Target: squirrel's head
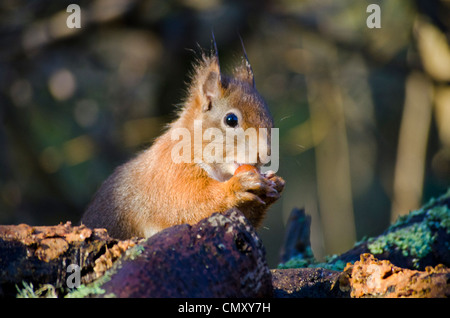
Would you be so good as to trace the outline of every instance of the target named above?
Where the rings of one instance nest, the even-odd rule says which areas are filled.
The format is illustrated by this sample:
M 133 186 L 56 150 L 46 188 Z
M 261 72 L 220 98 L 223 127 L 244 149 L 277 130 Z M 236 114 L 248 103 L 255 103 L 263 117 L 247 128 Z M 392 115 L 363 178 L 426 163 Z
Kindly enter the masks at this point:
M 256 90 L 253 72 L 244 49 L 244 55 L 241 62 L 234 69 L 230 76 L 222 73 L 220 68 L 217 47 L 211 55 L 202 54 L 201 58 L 194 69 L 188 97 L 181 117 L 184 121 L 183 126 L 194 132 L 192 150 L 192 158 L 214 178 L 223 181 L 231 177 L 238 166 L 242 164 L 251 164 L 258 167 L 266 163 L 270 155 L 271 128 L 273 128 L 273 119 L 264 100 Z M 201 147 L 194 144 L 199 143 L 199 131 L 201 131 Z M 197 128 L 197 140 L 195 135 Z

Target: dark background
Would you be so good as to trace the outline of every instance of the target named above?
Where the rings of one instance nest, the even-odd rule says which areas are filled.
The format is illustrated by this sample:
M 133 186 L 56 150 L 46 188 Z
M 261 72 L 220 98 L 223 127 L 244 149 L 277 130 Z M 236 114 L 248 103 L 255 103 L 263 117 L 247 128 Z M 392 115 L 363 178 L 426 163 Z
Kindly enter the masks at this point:
M 210 49 L 212 29 L 216 36 L 222 70 L 231 69 L 242 53 L 238 33 L 242 36 L 255 74 L 256 86 L 268 103 L 280 132 L 280 174 L 288 182 L 282 199 L 271 209 L 260 233 L 267 250 L 269 266 L 276 266 L 287 218 L 293 207 L 304 207 L 312 217 L 312 246 L 317 259 L 349 249 L 356 240 L 381 233 L 397 215 L 419 207 L 424 201 L 445 192 L 450 183 L 450 95 L 449 2 L 433 0 L 360 1 L 247 1 L 193 0 L 175 1 L 99 0 L 93 1 L 1 0 L 0 9 L 0 224 L 52 225 L 69 220 L 77 224 L 84 209 L 101 182 L 119 165 L 150 145 L 165 124 L 174 118 L 175 105 L 182 101 L 197 46 Z M 66 7 L 72 3 L 79 4 L 82 10 L 81 29 L 68 29 Z M 371 29 L 366 26 L 367 6 L 373 2 L 381 7 L 381 29 Z

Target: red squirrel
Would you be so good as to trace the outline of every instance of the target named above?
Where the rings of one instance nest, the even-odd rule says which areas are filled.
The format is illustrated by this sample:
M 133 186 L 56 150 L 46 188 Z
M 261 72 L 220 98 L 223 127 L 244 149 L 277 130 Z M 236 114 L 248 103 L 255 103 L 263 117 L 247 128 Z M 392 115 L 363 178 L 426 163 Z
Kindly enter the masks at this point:
M 209 128 L 214 128 L 225 135 L 227 130 L 255 128 L 264 128 L 268 130 L 268 135 L 262 139 L 270 152 L 270 132 L 274 125 L 267 106 L 255 87 L 253 72 L 244 49 L 244 56 L 241 63 L 234 70 L 231 76 L 223 74 L 220 69 L 217 47 L 208 54 L 203 52 L 195 65 L 187 95 L 176 120 L 169 124 L 167 130 L 154 141 L 153 145 L 126 163 L 118 167 L 99 189 L 82 217 L 82 223 L 91 228 L 106 228 L 110 236 L 120 239 L 135 237 L 148 237 L 166 228 L 183 223 L 194 224 L 216 212 L 224 212 L 232 208 L 238 208 L 257 229 L 261 224 L 269 206 L 279 198 L 285 183 L 283 179 L 271 171 L 264 174 L 259 172 L 265 154 L 258 153 L 257 162 L 245 162 L 237 150 L 232 160 L 217 160 L 217 153 L 213 159 L 210 154 L 202 153 L 208 143 L 203 140 L 200 146 L 191 145 L 188 159 L 183 162 L 174 162 L 173 151 L 179 141 L 173 137 L 174 130 L 182 128 L 189 133 L 194 144 L 195 123 L 201 123 L 202 134 Z M 240 146 L 234 143 L 234 136 L 231 141 L 226 138 L 215 140 L 223 143 L 225 150 L 233 146 L 235 150 Z M 235 174 L 236 169 L 243 164 L 251 164 L 257 169 Z M 244 137 L 246 151 L 252 147 Z

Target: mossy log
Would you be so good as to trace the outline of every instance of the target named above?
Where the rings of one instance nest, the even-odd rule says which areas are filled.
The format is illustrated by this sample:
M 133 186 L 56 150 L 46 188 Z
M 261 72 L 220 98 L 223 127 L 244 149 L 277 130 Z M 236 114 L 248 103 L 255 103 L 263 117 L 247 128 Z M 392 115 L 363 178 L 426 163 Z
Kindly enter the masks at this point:
M 214 297 L 227 298 L 272 297 L 272 284 L 270 272 L 265 259 L 265 250 L 261 241 L 251 225 L 239 210 L 230 210 L 224 214 L 216 213 L 192 226 L 186 224 L 172 227 L 156 234 L 139 245 L 142 249 L 140 254 L 134 258 L 122 261 L 111 279 L 102 284 L 103 294 L 96 296 L 113 295 L 120 297 L 165 297 L 175 298 L 186 297 L 205 298 Z
M 437 199 L 433 199 L 420 209 L 401 217 L 381 235 L 358 242 L 352 249 L 340 255 L 333 255 L 327 263 L 320 263 L 315 260 L 308 241 L 302 233 L 307 233 L 310 229 L 296 229 L 296 227 L 309 227 L 309 222 L 302 210 L 293 210 L 290 227 L 294 233 L 301 233 L 297 237 L 288 231 L 282 259 L 291 254 L 291 257 L 280 264 L 278 269 L 272 270 L 275 296 L 282 297 L 450 297 L 450 190 L 445 194 Z M 316 278 L 311 280 L 312 273 Z
M 450 189 L 447 193 L 437 199 L 433 199 L 421 208 L 406 215 L 402 216 L 383 233 L 379 236 L 366 239 L 356 243 L 352 249 L 340 255 L 334 255 L 327 263 L 320 263 L 316 262 L 309 246 L 309 240 L 305 243 L 302 235 L 296 245 L 302 249 L 291 250 L 291 258 L 281 263 L 279 268 L 325 267 L 330 269 L 341 270 L 348 264 L 359 260 L 361 254 L 370 253 L 380 260 L 387 260 L 399 267 L 422 271 L 428 266 L 434 266 L 441 264 L 450 268 Z M 309 226 L 308 223 L 297 222 L 304 217 L 300 215 L 295 222 L 300 226 Z M 292 246 L 292 238 L 286 241 L 288 245 Z M 298 211 L 294 211 L 297 216 Z M 285 236 L 290 237 L 289 233 Z
M 54 226 L 30 226 L 25 224 L 15 225 L 0 225 L 0 297 L 15 296 L 19 290 L 26 287 L 47 285 L 53 296 L 57 296 L 67 291 L 68 266 L 72 264 L 79 266 L 80 272 L 80 283 L 87 284 L 102 276 L 107 269 L 130 247 L 134 246 L 138 240 L 118 241 L 108 236 L 105 229 L 90 229 L 84 226 L 72 226 L 70 222 Z
M 380 260 L 388 260 L 396 266 L 409 269 L 423 271 L 428 266 L 435 266 L 441 264 L 450 268 L 450 190 L 446 194 L 437 199 L 433 199 L 420 209 L 413 211 L 406 215 L 402 216 L 383 233 L 376 237 L 365 240 L 356 244 L 354 248 L 334 259 L 333 262 L 353 262 L 359 259 L 361 254 L 370 253 Z
M 271 275 L 265 259 L 265 248 L 251 225 L 239 210 L 231 210 L 223 214 L 216 213 L 192 226 L 186 224 L 172 227 L 158 233 L 146 240 L 138 239 L 119 241 L 109 237 L 105 229 L 90 229 L 84 226 L 73 226 L 69 223 L 52 226 L 33 227 L 23 224 L 15 226 L 0 226 L 0 296 L 43 297 L 231 297 L 272 297 Z M 76 264 L 79 268 L 81 285 L 71 289 L 67 281 L 72 273 L 68 271 L 69 264 Z
M 450 191 L 443 196 L 430 202 L 420 209 L 400 218 L 380 236 L 364 240 L 348 252 L 333 257 L 328 263 L 316 263 L 309 244 L 309 219 L 303 211 L 297 209 L 291 221 L 297 226 L 291 226 L 293 232 L 287 233 L 287 244 L 282 251 L 285 262 L 277 269 L 269 270 L 266 263 L 264 246 L 251 225 L 239 211 L 231 210 L 224 214 L 216 214 L 193 225 L 180 225 L 165 230 L 146 240 L 137 239 L 121 241 L 110 238 L 105 229 L 90 229 L 84 226 L 73 226 L 69 223 L 52 226 L 9 225 L 0 227 L 0 296 L 7 297 L 191 297 L 435 297 L 449 297 Z M 67 285 L 69 264 L 76 264 L 80 270 L 80 286 L 74 289 Z M 298 225 L 305 227 L 299 230 Z

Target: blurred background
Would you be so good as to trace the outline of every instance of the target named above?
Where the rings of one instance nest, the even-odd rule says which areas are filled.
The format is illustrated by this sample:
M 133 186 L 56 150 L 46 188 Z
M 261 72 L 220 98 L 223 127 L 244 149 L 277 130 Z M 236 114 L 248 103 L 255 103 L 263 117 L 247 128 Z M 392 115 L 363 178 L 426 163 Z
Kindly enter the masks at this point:
M 1 0 L 0 9 L 0 224 L 52 225 L 69 220 L 77 224 L 87 204 L 98 187 L 116 167 L 150 145 L 166 123 L 174 119 L 175 107 L 183 98 L 197 44 L 204 48 L 211 48 L 211 30 L 215 32 L 222 70 L 231 69 L 242 53 L 238 33 L 242 36 L 254 71 L 257 88 L 267 101 L 280 132 L 280 175 L 285 178 L 287 185 L 281 200 L 274 205 L 259 233 L 266 247 L 269 266 L 276 267 L 288 217 L 294 207 L 304 208 L 312 218 L 311 240 L 314 254 L 319 261 L 327 255 L 347 251 L 360 238 L 379 234 L 399 215 L 419 207 L 424 201 L 444 193 L 450 184 L 450 0 L 398 0 L 394 1 L 328 0 L 305 1 L 139 0 L 50 1 L 46 0 Z M 67 6 L 73 2 L 81 6 L 81 28 L 67 29 Z M 381 28 L 368 28 L 366 22 L 371 13 L 365 11 L 372 2 L 381 7 Z

